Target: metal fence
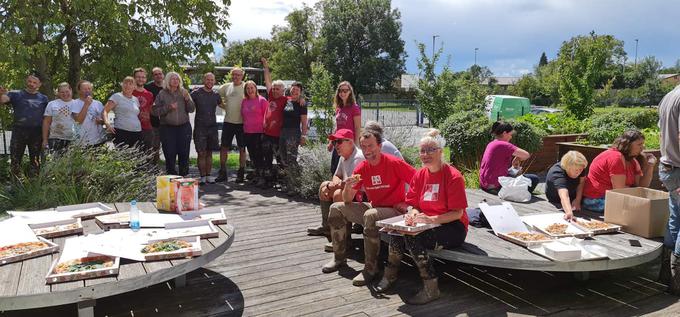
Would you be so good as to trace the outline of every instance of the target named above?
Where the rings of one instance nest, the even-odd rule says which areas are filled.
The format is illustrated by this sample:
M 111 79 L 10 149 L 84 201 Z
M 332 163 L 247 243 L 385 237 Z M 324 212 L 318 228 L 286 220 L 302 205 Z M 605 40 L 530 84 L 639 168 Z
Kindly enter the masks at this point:
M 384 126 L 388 127 L 395 126 L 422 126 L 425 124 L 429 124 L 423 115 L 418 103 L 414 100 L 366 100 L 361 103 L 362 117 L 362 124 L 369 120 L 374 120 L 379 122 Z

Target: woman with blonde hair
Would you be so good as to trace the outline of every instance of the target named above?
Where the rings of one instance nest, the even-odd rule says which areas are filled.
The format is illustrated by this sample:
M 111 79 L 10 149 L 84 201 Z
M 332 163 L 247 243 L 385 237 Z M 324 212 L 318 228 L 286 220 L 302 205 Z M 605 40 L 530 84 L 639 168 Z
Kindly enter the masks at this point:
M 573 210 L 580 210 L 586 174 L 586 169 L 588 162 L 584 155 L 577 151 L 570 151 L 561 157 L 560 162 L 555 163 L 549 170 L 546 177 L 546 183 L 545 194 L 549 202 L 565 212 L 564 218 L 567 220 L 573 220 Z
M 454 167 L 444 162 L 442 152 L 446 142 L 440 135 L 438 130 L 432 129 L 420 140 L 419 147 L 420 157 L 423 167 L 417 171 L 412 180 L 406 198 L 407 209 L 406 220 L 416 223 L 435 223 L 441 225 L 415 235 L 406 234 L 402 236 L 390 235 L 388 259 L 384 274 L 380 282 L 375 287 L 378 292 L 385 292 L 396 280 L 399 267 L 404 252 L 408 251 L 416 264 L 423 282 L 423 288 L 412 297 L 405 301 L 410 304 L 424 304 L 437 299 L 440 295 L 437 275 L 427 251 L 439 246 L 446 248 L 453 248 L 461 245 L 466 237 L 469 220 L 466 212 L 467 204 L 464 179 L 461 173 Z
M 255 169 L 255 176 L 254 181 L 258 187 L 264 186 L 266 182 L 264 177 L 265 163 L 264 154 L 262 148 L 262 137 L 264 126 L 264 120 L 265 114 L 269 105 L 268 101 L 263 97 L 258 94 L 256 82 L 249 80 L 244 84 L 245 96 L 241 105 L 241 113 L 243 118 L 244 140 L 248 152 Z
M 136 85 L 133 77 L 127 75 L 122 82 L 122 91 L 114 94 L 110 97 L 105 106 L 103 113 L 103 117 L 104 123 L 108 132 L 114 134 L 113 142 L 117 145 L 122 145 L 130 147 L 137 147 L 142 141 L 142 132 L 141 123 L 138 116 L 140 112 L 140 105 L 139 101 L 133 94 Z M 108 114 L 111 110 L 115 113 L 115 120 L 113 126 L 109 121 Z
M 333 102 L 335 111 L 335 120 L 336 126 L 335 131 L 342 129 L 347 129 L 353 132 L 355 136 L 354 144 L 359 144 L 359 140 L 361 132 L 361 109 L 357 103 L 352 85 L 347 81 L 343 81 L 338 84 Z M 332 152 L 331 169 L 331 173 L 335 174 L 339 160 L 339 156 L 331 142 L 328 142 L 328 150 Z
M 182 80 L 179 74 L 175 72 L 170 72 L 166 74 L 163 84 L 163 88 L 159 93 L 152 108 L 152 114 L 160 117 L 160 132 L 162 147 L 166 163 L 166 173 L 172 175 L 177 175 L 186 176 L 189 171 L 189 162 L 190 146 L 192 138 L 192 128 L 190 122 L 189 113 L 195 112 L 195 105 L 187 90 L 183 88 Z M 179 162 L 179 173 L 177 173 L 176 166 L 176 158 Z

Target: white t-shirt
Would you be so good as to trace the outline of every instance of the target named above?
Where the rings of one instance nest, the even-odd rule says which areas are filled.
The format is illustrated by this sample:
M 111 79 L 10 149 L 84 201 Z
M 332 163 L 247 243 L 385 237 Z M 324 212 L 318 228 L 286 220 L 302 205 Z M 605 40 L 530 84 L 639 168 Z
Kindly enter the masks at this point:
M 140 105 L 138 99 L 133 96 L 130 98 L 125 97 L 121 92 L 112 95 L 109 99 L 117 104 L 113 110 L 114 114 L 115 112 L 114 128 L 134 132 L 141 132 L 141 123 L 138 117 L 140 110 Z
M 47 104 L 44 114 L 45 117 L 49 116 L 52 117 L 52 122 L 50 126 L 49 137 L 50 139 L 73 140 L 74 138 L 74 125 L 75 121 L 71 115 L 73 104 L 76 102 L 73 100 L 66 102 L 60 99 L 55 99 Z
M 98 119 L 102 120 L 104 107 L 102 103 L 96 100 L 93 100 L 88 109 L 84 120 L 81 124 L 75 123 L 76 130 L 76 140 L 84 145 L 95 145 L 105 141 L 105 130 L 102 125 L 95 122 Z M 80 99 L 77 99 L 74 104 L 72 111 L 74 116 L 78 115 L 84 105 L 84 101 Z
M 342 181 L 346 179 L 352 175 L 355 168 L 360 162 L 365 160 L 363 153 L 360 149 L 355 147 L 353 153 L 345 161 L 344 157 L 340 156 L 339 161 L 337 168 L 335 172 L 335 176 L 339 177 Z

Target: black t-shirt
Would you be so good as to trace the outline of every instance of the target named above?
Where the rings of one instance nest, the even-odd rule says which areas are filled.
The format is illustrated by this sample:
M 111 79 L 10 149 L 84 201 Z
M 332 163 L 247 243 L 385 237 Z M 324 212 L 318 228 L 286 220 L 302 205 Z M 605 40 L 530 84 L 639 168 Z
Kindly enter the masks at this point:
M 204 128 L 216 126 L 216 109 L 222 102 L 219 94 L 213 91 L 207 91 L 202 88 L 200 88 L 190 93 L 196 107 L 196 113 L 194 121 L 196 128 L 202 127 Z
M 546 177 L 546 182 L 545 193 L 548 200 L 554 204 L 560 204 L 560 199 L 558 194 L 558 190 L 563 188 L 568 190 L 570 199 L 572 202 L 576 197 L 576 193 L 581 177 L 586 177 L 586 172 L 585 168 L 577 178 L 570 178 L 565 170 L 561 166 L 559 162 L 553 165 L 549 170 Z
M 306 105 L 301 105 L 296 101 L 288 100 L 283 110 L 283 123 L 282 128 L 295 128 L 300 129 L 301 115 L 307 115 L 307 109 Z
M 147 83 L 144 87 L 144 88 L 152 93 L 154 97 L 154 100 L 162 89 L 162 87 L 158 86 L 152 81 L 152 82 Z M 150 117 L 151 125 L 154 127 L 159 127 L 160 125 L 160 117 L 151 115 Z

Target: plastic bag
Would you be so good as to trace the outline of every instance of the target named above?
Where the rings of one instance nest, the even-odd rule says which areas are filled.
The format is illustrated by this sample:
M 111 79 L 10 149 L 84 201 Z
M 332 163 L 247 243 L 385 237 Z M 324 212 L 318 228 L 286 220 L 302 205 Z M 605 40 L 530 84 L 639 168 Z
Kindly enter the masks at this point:
M 514 178 L 512 177 L 507 177 L 503 176 L 498 178 L 499 182 L 502 187 L 498 194 L 499 198 L 507 201 L 522 202 L 527 202 L 531 200 L 531 193 L 527 190 L 531 184 L 531 180 L 526 177 L 520 175 L 520 176 Z

